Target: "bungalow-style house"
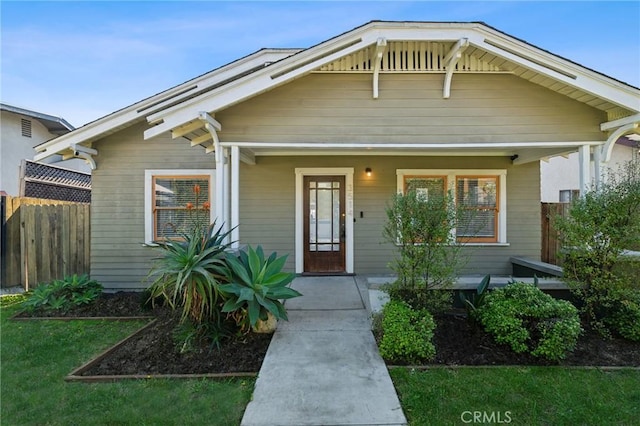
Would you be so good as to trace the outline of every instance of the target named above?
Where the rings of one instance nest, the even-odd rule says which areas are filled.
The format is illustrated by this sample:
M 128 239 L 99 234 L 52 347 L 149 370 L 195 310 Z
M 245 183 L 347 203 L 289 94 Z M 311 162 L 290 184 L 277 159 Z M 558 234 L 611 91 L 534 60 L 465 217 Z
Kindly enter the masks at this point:
M 295 273 L 388 275 L 388 263 L 394 254 L 394 245 L 382 242 L 382 228 L 386 219 L 385 206 L 394 194 L 410 185 L 424 192 L 450 190 L 488 220 L 467 248 L 471 255 L 466 272 L 502 274 L 511 273 L 510 255 L 541 258 L 540 159 L 575 151 L 580 153 L 581 189 L 589 187 L 591 162 L 606 164 L 617 137 L 636 131 L 640 120 L 640 90 L 508 35 L 483 23 L 387 22 L 373 21 L 307 49 L 264 49 L 118 111 L 38 147 L 37 160 L 56 154 L 86 158 L 93 168 L 91 228 L 91 275 L 110 289 L 140 288 L 157 252 L 152 249 L 155 241 L 175 235 L 176 230 L 205 215 L 232 230 L 233 244 L 261 244 L 266 250 L 289 254 L 287 268 Z

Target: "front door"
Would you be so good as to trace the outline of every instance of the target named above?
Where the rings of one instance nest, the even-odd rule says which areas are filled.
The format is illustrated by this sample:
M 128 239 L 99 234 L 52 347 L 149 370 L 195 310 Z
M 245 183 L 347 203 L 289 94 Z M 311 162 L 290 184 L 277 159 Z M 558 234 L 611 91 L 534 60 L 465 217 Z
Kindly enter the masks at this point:
M 345 176 L 304 176 L 304 273 L 345 273 L 345 268 Z

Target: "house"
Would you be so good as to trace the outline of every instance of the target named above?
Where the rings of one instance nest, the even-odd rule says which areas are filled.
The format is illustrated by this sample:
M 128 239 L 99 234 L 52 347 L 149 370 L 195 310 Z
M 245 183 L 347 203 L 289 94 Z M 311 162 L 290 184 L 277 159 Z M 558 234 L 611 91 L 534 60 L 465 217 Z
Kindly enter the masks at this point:
M 547 203 L 569 202 L 580 193 L 579 170 L 579 154 L 575 152 L 567 155 L 559 156 L 541 160 L 541 201 Z M 611 154 L 611 158 L 606 168 L 598 172 L 601 173 L 617 172 L 627 163 L 632 162 L 635 164 L 640 164 L 640 141 L 634 140 L 625 136 L 621 136 L 614 144 Z M 595 176 L 596 171 L 592 169 L 590 175 Z
M 395 248 L 381 239 L 387 201 L 408 185 L 427 191 L 451 189 L 488 220 L 466 249 L 471 256 L 465 272 L 503 274 L 511 273 L 510 255 L 541 259 L 540 159 L 579 150 L 581 189 L 587 188 L 592 157 L 598 168 L 607 163 L 617 137 L 636 131 L 640 120 L 640 90 L 525 42 L 482 23 L 387 22 L 373 21 L 306 49 L 264 49 L 118 111 L 37 147 L 36 161 L 55 155 L 82 157 L 92 165 L 91 275 L 111 289 L 140 288 L 156 253 L 153 242 L 174 235 L 175 230 L 205 215 L 232 230 L 232 244 L 260 244 L 268 251 L 290 254 L 285 268 L 296 273 L 386 275 Z
M 34 147 L 74 130 L 74 127 L 62 118 L 6 104 L 0 104 L 0 193 L 13 196 L 26 195 L 21 190 L 21 176 L 26 173 L 21 167 L 23 161 L 33 159 L 34 153 Z M 75 159 L 68 161 L 63 161 L 59 155 L 53 155 L 43 160 L 44 163 L 55 163 L 59 166 L 63 165 L 65 169 L 70 169 L 72 175 L 74 170 L 86 173 L 90 170 L 83 161 Z

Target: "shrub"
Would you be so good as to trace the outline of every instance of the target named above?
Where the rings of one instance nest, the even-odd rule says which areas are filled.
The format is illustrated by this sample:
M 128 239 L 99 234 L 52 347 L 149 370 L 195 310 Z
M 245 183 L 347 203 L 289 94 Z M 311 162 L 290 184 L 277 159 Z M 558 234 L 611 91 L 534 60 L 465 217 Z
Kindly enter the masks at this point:
M 564 278 L 574 294 L 581 300 L 586 318 L 591 325 L 607 333 L 606 324 L 610 322 L 603 314 L 614 314 L 606 307 L 611 296 L 610 292 L 637 287 L 637 274 L 633 270 L 633 265 L 622 265 L 625 260 L 623 254 L 625 250 L 640 246 L 640 168 L 637 163 L 629 162 L 618 173 L 611 173 L 600 188 L 589 191 L 583 196 L 574 201 L 567 217 L 557 219 L 558 228 L 563 248 L 563 259 Z
M 93 302 L 101 295 L 103 288 L 97 281 L 89 279 L 86 274 L 82 275 L 75 274 L 72 276 L 68 276 L 61 280 L 55 280 L 47 284 L 43 284 L 39 286 L 29 294 L 27 298 L 22 304 L 22 311 L 33 312 L 40 310 L 67 310 L 73 307 L 89 304 Z
M 483 326 L 487 332 L 491 333 L 497 342 L 510 345 L 513 350 L 519 353 L 528 352 L 535 356 L 557 361 L 564 358 L 566 354 L 574 349 L 581 331 L 579 315 L 577 310 L 570 302 L 554 299 L 533 285 L 522 283 L 512 283 L 501 289 L 497 289 L 486 295 L 484 303 L 474 314 Z
M 608 299 L 602 308 L 608 311 L 604 316 L 604 324 L 610 329 L 614 331 L 624 338 L 633 341 L 640 341 L 640 291 L 636 290 L 620 290 L 616 291 L 611 291 Z
M 380 353 L 383 358 L 392 362 L 413 364 L 432 359 L 435 355 L 435 348 L 432 341 L 435 323 L 431 314 L 426 310 L 414 310 L 405 303 L 392 300 L 384 306 L 382 313 L 382 336 L 379 346 Z
M 387 218 L 383 232 L 384 239 L 398 248 L 398 256 L 389 264 L 399 278 L 386 289 L 392 299 L 405 301 L 416 309 L 428 309 L 432 312 L 443 311 L 452 305 L 452 292 L 447 290 L 455 280 L 463 261 L 461 245 L 456 243 L 453 231 L 456 226 L 457 213 L 454 197 L 450 193 L 438 194 L 434 190 L 427 199 L 416 190 L 410 190 L 405 194 L 396 194 L 386 210 Z

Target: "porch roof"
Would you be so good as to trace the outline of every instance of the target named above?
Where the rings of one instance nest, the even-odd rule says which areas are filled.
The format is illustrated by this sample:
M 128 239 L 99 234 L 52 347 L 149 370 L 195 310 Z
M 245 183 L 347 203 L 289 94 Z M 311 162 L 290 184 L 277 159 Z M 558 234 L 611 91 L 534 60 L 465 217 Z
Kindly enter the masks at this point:
M 152 126 L 144 132 L 145 140 L 169 132 L 176 138 L 187 138 L 193 146 L 201 145 L 211 153 L 226 142 L 217 140 L 217 133 L 223 124 L 215 121 L 216 112 L 311 73 L 318 72 L 363 72 L 372 74 L 372 97 L 377 97 L 377 78 L 384 72 L 427 72 L 444 73 L 443 97 L 448 97 L 448 86 L 456 72 L 501 72 L 515 75 L 606 112 L 609 121 L 601 124 L 601 130 L 617 136 L 637 132 L 640 121 L 640 89 L 606 76 L 499 31 L 483 23 L 387 22 L 373 21 L 307 49 L 264 50 L 209 73 L 92 123 L 69 134 L 37 147 L 37 160 L 59 152 L 72 157 L 78 144 L 89 145 L 93 141 L 139 121 L 145 120 Z M 248 156 L 274 153 L 287 148 L 293 150 L 340 149 L 342 154 L 350 150 L 361 149 L 378 152 L 428 151 L 432 153 L 457 151 L 458 155 L 482 153 L 486 155 L 514 155 L 540 158 L 572 151 L 579 145 L 600 144 L 604 141 L 585 141 L 578 143 L 565 143 L 560 141 L 552 146 L 545 146 L 532 142 L 526 146 L 502 146 L 498 144 L 465 146 L 408 145 L 354 146 L 342 144 L 335 146 L 306 144 L 271 147 L 264 144 L 252 147 L 233 144 L 243 148 Z M 409 43 L 433 42 L 436 61 L 425 68 L 425 64 L 406 63 L 401 59 L 390 61 L 392 57 L 399 58 L 410 49 Z

